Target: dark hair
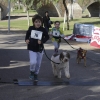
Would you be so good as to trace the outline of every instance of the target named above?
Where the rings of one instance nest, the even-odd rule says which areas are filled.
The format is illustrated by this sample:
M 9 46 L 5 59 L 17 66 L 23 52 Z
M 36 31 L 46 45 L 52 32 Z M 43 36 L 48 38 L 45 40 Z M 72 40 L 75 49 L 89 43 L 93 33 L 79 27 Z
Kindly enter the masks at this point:
M 34 25 L 35 20 L 40 20 L 42 24 L 43 21 L 42 17 L 38 14 L 37 14 L 32 17 L 32 22 Z
M 45 10 L 45 14 L 50 12 L 46 11 Z
M 55 21 L 54 24 L 59 23 L 60 25 L 60 21 Z

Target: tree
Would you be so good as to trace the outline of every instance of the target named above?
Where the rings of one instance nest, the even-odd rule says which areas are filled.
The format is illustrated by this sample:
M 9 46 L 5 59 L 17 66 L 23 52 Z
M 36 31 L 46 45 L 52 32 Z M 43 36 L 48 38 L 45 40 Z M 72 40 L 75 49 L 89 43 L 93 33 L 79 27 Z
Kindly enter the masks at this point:
M 28 27 L 30 25 L 29 16 L 29 9 L 32 7 L 38 7 L 36 6 L 40 1 L 44 1 L 42 0 L 21 0 L 24 6 L 25 7 L 26 7 L 27 16 L 28 20 Z
M 20 6 L 21 0 L 11 0 L 11 4 L 12 2 L 14 4 L 18 2 L 18 9 L 20 9 Z
M 17 3 L 17 0 L 10 0 L 11 4 L 11 11 L 13 11 L 15 4 L 16 1 Z
M 100 17 L 100 0 L 96 0 L 99 2 L 99 19 Z
M 26 8 L 28 21 L 28 27 L 30 25 L 29 18 L 29 10 L 32 6 L 33 7 L 36 9 L 38 4 L 41 3 L 48 3 L 50 1 L 48 0 L 21 0 L 24 5 Z
M 56 3 L 60 1 L 61 0 L 21 0 L 21 1 L 26 8 L 28 21 L 28 27 L 30 23 L 29 22 L 29 8 L 33 6 L 36 8 L 38 7 L 36 6 L 40 3 L 47 4 L 49 2 L 54 2 L 52 3 L 56 2 Z M 68 0 L 63 0 L 63 4 L 66 12 L 67 18 L 67 30 L 69 30 L 69 14 L 68 9 L 66 5 L 66 1 Z M 15 1 L 17 0 L 13 0 L 11 1 Z
M 63 0 L 63 4 L 66 12 L 67 22 L 67 30 L 69 30 L 69 14 L 68 9 L 66 5 L 66 0 Z
M 53 2 L 57 3 L 61 0 L 32 0 L 34 1 L 33 4 L 38 5 L 36 4 L 40 3 L 40 1 L 44 4 L 46 4 L 50 2 L 55 3 Z M 65 2 L 69 0 L 63 0 L 63 4 L 66 12 L 67 17 L 66 15 L 67 19 L 66 17 L 67 21 L 67 30 L 69 30 L 69 14 L 68 9 L 66 4 L 67 3 Z M 73 1 L 74 0 L 72 0 L 72 1 Z
M 20 5 L 21 1 L 22 0 L 17 0 L 18 4 L 18 8 L 20 11 L 21 7 Z
M 73 20 L 73 0 L 69 0 L 71 1 L 71 20 Z
M 16 0 L 10 0 L 12 2 L 10 3 L 14 3 L 18 1 Z
M 67 30 L 69 30 L 69 13 L 66 3 L 67 0 L 63 0 L 63 4 L 66 12 L 66 15 L 67 19 L 66 17 L 67 21 Z M 52 1 L 58 3 L 60 0 L 54 0 Z
M 30 20 L 29 20 L 29 10 L 31 6 L 33 6 L 34 3 L 35 1 L 35 0 L 21 0 L 25 8 L 26 7 L 26 12 L 27 12 L 28 27 L 30 25 Z M 37 1 L 37 0 L 36 1 Z

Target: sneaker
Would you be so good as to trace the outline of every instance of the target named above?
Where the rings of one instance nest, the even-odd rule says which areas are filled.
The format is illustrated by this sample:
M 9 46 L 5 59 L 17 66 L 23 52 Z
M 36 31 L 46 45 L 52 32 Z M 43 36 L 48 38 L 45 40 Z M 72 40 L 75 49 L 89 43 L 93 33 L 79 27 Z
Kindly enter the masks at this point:
M 34 79 L 34 72 L 31 71 L 30 74 L 29 78 L 32 80 Z
M 36 74 L 34 74 L 34 81 L 38 81 L 38 75 Z

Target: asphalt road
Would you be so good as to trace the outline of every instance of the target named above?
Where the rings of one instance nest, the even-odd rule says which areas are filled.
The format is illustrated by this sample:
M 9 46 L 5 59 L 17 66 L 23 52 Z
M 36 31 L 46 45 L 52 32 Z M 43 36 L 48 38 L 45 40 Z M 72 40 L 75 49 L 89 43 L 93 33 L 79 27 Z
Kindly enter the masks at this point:
M 76 51 L 72 49 L 69 45 L 65 43 L 61 43 L 60 52 L 67 49 L 71 56 L 70 63 L 70 71 L 71 77 L 72 78 L 68 79 L 64 76 L 64 72 L 62 70 L 62 79 L 58 79 L 54 78 L 52 71 L 52 68 L 50 62 L 46 57 L 44 54 L 43 58 L 42 63 L 39 75 L 39 82 L 44 82 L 44 84 L 36 86 L 19 86 L 18 84 L 14 84 L 13 81 L 13 79 L 23 80 L 24 79 L 28 79 L 29 75 L 29 61 L 28 52 L 26 49 L 26 45 L 24 40 L 25 34 L 18 34 L 16 33 L 12 34 L 8 34 L 4 33 L 6 34 L 0 34 L 0 79 L 1 77 L 0 84 L 0 100 L 100 100 L 100 63 L 98 62 L 97 62 L 96 58 L 100 59 L 100 55 L 99 52 L 97 56 L 97 54 L 90 51 L 87 52 L 89 52 L 87 56 L 87 67 L 84 67 L 83 61 L 79 64 L 76 63 Z M 48 56 L 49 56 L 50 58 L 53 53 L 53 46 L 50 40 L 45 44 L 45 48 Z M 51 82 L 65 82 L 68 84 L 60 84 L 56 85 L 52 84 Z M 74 44 L 73 46 L 77 48 Z M 48 85 L 47 83 L 51 83 Z M 4 82 L 6 83 L 1 83 Z

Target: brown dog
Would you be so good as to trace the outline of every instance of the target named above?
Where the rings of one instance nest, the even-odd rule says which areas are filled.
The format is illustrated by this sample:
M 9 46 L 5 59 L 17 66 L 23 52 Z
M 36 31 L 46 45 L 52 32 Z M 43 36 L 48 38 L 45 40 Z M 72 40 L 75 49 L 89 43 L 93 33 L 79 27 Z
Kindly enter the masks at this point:
M 77 53 L 77 63 L 79 64 L 81 61 L 81 59 L 84 59 L 84 64 L 86 68 L 86 56 L 87 50 L 85 50 L 81 48 L 80 47 Z

